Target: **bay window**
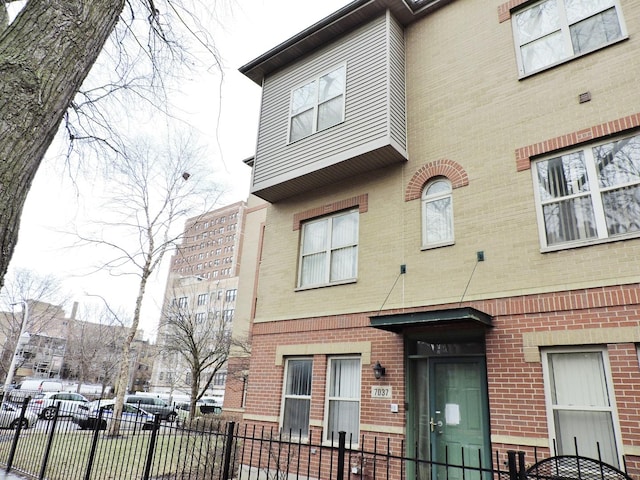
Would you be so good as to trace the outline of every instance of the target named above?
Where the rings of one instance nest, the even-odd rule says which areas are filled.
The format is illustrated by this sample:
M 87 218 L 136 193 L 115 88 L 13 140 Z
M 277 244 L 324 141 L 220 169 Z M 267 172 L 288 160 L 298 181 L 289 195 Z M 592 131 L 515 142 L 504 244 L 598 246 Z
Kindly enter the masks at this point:
M 293 90 L 291 96 L 289 141 L 293 142 L 340 123 L 344 120 L 344 105 L 346 74 L 346 67 L 343 65 L 328 72 Z

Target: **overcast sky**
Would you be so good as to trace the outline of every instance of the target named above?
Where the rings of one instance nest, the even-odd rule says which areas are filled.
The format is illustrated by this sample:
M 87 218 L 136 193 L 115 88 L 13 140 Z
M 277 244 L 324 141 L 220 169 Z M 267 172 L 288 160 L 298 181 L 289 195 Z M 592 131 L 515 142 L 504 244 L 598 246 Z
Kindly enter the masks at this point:
M 297 0 L 225 0 L 219 9 L 220 23 L 211 29 L 224 65 L 224 80 L 222 86 L 222 105 L 218 121 L 218 78 L 212 74 L 194 78 L 185 86 L 184 111 L 185 119 L 200 130 L 208 144 L 213 171 L 228 186 L 229 192 L 220 206 L 246 199 L 249 191 L 250 170 L 241 162 L 254 154 L 260 101 L 260 88 L 238 72 L 238 68 L 307 27 L 347 4 L 348 0 L 301 1 Z M 59 233 L 75 221 L 79 206 L 68 179 L 60 175 L 60 168 L 49 158 L 43 164 L 36 177 L 26 202 L 17 246 L 10 268 L 26 268 L 42 274 L 54 274 L 60 278 L 73 299 L 82 304 L 91 302 L 84 292 L 102 295 L 111 305 L 132 311 L 137 289 L 137 281 L 109 278 L 103 274 L 85 275 L 95 262 L 87 252 L 81 255 L 68 248 L 71 239 Z M 141 325 L 147 336 L 154 336 L 167 275 L 167 257 L 163 266 L 153 277 L 142 312 Z M 218 125 L 218 135 L 215 139 L 215 126 Z

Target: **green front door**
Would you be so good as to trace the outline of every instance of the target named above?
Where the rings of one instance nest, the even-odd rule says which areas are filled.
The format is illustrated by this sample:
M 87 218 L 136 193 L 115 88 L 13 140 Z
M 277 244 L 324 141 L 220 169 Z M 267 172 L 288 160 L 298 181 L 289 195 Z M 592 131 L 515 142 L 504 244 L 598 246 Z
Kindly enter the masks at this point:
M 441 358 L 429 358 L 429 410 L 430 442 L 433 459 L 440 464 L 474 467 L 482 466 L 488 468 L 490 464 L 490 452 L 485 364 L 483 358 Z M 480 479 L 480 473 L 476 470 L 464 470 L 460 468 L 453 468 L 440 465 L 432 470 L 434 480 Z

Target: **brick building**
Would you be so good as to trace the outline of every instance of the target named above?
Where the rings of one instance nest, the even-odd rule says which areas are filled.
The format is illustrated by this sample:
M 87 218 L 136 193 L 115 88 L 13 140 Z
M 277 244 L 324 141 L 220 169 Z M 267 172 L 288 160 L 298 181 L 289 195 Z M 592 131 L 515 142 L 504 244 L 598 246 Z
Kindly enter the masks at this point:
M 596 456 L 637 476 L 640 472 L 639 400 L 640 288 L 640 132 L 640 3 L 627 0 L 466 0 L 356 0 L 239 69 L 262 88 L 262 103 L 251 193 L 269 202 L 259 244 L 259 270 L 252 285 L 252 350 L 245 396 L 226 406 L 242 412 L 245 421 L 280 428 L 287 434 L 306 437 L 313 430 L 328 442 L 337 430 L 346 430 L 356 444 L 362 434 L 402 438 L 441 459 L 446 447 L 463 446 L 474 455 L 465 460 L 491 462 L 491 450 L 518 449 L 568 453 Z
M 194 333 L 194 337 L 204 341 L 207 335 L 205 331 L 213 331 L 222 326 L 226 328 L 231 326 L 235 315 L 242 234 L 246 202 L 238 202 L 186 220 L 182 241 L 172 258 L 166 286 L 157 343 L 160 353 L 171 332 L 171 326 L 164 321 L 166 317 L 180 313 L 186 321 L 193 321 L 201 333 Z M 191 382 L 190 371 L 182 356 L 160 354 L 154 364 L 149 387 L 153 392 L 190 394 Z M 206 395 L 224 398 L 227 369 L 223 368 L 215 372 L 213 382 Z M 215 335 L 211 335 L 210 341 L 214 340 Z

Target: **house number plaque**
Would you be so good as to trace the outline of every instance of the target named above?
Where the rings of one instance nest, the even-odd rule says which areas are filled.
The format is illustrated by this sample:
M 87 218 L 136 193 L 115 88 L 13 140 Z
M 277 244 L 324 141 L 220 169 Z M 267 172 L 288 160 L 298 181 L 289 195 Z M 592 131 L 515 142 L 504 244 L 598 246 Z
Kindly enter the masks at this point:
M 392 399 L 392 386 L 371 386 L 371 397 L 377 399 Z

